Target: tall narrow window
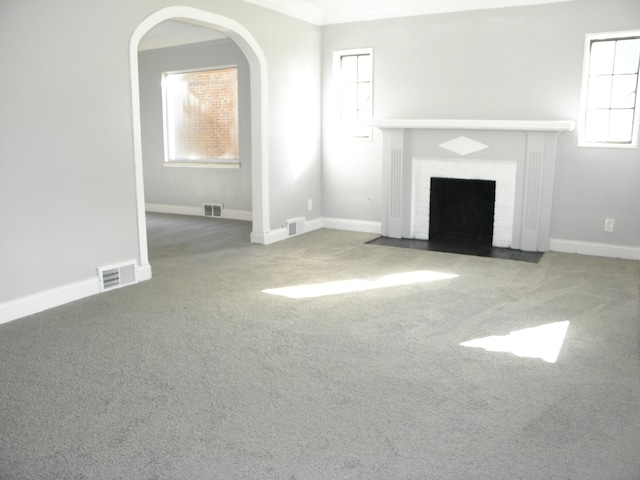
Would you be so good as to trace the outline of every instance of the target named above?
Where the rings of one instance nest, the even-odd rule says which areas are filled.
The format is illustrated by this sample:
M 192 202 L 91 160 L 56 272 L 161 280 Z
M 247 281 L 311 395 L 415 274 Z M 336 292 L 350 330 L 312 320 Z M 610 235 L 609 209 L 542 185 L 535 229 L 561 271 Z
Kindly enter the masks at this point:
M 237 66 L 210 70 L 171 72 L 163 74 L 163 95 L 165 138 L 165 162 L 188 162 L 201 163 L 237 160 L 239 155 L 238 110 L 238 93 Z
M 340 94 L 340 120 L 342 129 L 346 135 L 355 138 L 368 140 L 372 138 L 372 128 L 367 124 L 372 120 L 373 104 L 373 76 L 372 59 L 373 53 L 371 48 L 334 52 L 334 70 Z
M 581 146 L 637 147 L 639 115 L 637 94 L 640 65 L 640 31 L 605 34 L 586 35 L 585 56 L 583 79 L 581 124 L 579 132 L 579 141 Z

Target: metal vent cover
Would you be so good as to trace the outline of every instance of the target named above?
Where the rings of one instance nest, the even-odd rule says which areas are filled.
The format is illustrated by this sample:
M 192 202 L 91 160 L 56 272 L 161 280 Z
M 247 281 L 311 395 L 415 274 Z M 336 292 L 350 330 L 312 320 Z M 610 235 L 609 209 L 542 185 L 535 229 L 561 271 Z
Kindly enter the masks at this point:
M 296 218 L 287 220 L 288 236 L 292 236 L 300 234 L 304 232 L 305 218 L 303 217 Z
M 135 262 L 121 264 L 102 267 L 98 269 L 98 273 L 101 291 L 104 291 L 128 285 L 137 282 L 136 273 L 136 266 Z
M 223 204 L 203 204 L 203 215 L 206 217 L 211 217 L 218 218 L 222 217 Z

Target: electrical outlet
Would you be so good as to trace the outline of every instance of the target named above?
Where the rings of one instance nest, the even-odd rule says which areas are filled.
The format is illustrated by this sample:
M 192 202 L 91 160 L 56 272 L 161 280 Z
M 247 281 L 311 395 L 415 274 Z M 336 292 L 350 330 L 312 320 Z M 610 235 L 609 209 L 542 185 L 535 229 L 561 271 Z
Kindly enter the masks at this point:
M 312 209 L 312 199 L 308 199 L 308 211 L 311 211 Z
M 607 232 L 612 232 L 614 231 L 615 219 L 614 219 L 609 218 L 605 219 L 604 227 L 604 231 Z

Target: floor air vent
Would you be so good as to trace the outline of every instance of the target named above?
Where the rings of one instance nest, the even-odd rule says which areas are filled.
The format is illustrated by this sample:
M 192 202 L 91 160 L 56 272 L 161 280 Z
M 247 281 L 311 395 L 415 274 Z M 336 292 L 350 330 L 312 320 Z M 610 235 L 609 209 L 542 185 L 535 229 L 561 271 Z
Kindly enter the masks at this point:
M 98 268 L 98 272 L 101 291 L 109 290 L 131 284 L 137 282 L 136 273 L 136 266 L 135 262 L 128 263 Z
M 215 217 L 219 218 L 222 217 L 222 213 L 223 205 L 221 204 L 203 204 L 203 215 L 206 217 Z
M 287 225 L 288 235 L 291 236 L 297 235 L 304 232 L 305 217 L 301 217 L 287 220 Z

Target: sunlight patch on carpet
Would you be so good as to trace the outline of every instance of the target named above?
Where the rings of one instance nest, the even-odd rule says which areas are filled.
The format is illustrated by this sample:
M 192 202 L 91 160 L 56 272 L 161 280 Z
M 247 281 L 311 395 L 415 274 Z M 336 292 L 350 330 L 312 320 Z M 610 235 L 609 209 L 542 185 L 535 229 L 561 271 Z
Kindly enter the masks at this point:
M 519 357 L 538 358 L 550 363 L 555 363 L 563 344 L 570 321 L 563 321 L 543 325 L 536 327 L 513 331 L 509 335 L 499 336 L 492 336 L 471 340 L 459 344 L 462 346 L 476 348 L 482 348 L 488 351 L 495 352 L 512 353 Z
M 318 297 L 386 288 L 449 279 L 458 277 L 458 275 L 428 271 L 415 271 L 405 273 L 395 274 L 384 276 L 376 280 L 369 280 L 355 279 L 313 284 L 293 286 L 263 290 L 264 293 L 297 299 Z

